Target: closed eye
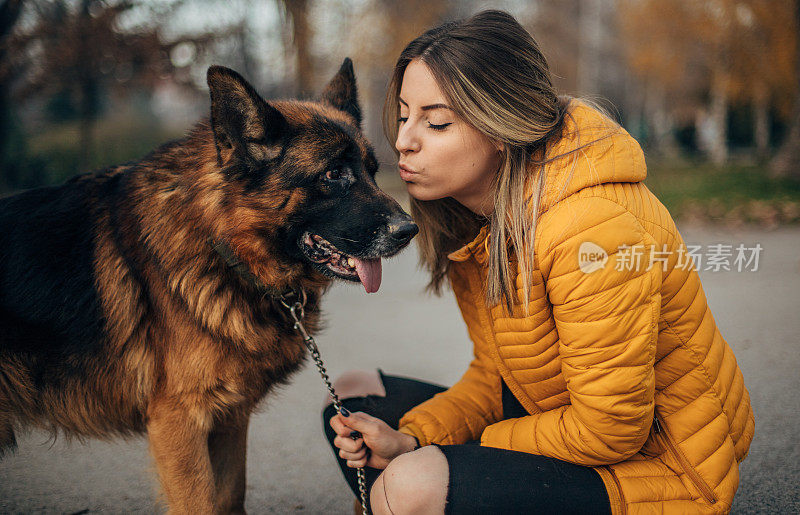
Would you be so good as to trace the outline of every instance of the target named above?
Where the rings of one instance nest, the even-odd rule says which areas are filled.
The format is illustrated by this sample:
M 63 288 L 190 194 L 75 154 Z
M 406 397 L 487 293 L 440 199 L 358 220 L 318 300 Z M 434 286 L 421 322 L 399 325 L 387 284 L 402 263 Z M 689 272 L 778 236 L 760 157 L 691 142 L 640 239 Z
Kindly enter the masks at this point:
M 428 121 L 428 126 L 433 129 L 436 130 L 444 130 L 447 126 L 451 125 L 452 122 L 447 123 L 443 124 L 433 124 L 429 122 Z
M 448 126 L 452 124 L 452 122 L 450 122 L 442 124 L 433 124 L 429 122 L 428 123 L 428 127 L 435 130 L 439 130 L 439 131 L 443 130 Z M 398 119 L 398 123 L 404 123 L 408 121 L 408 117 L 399 117 Z

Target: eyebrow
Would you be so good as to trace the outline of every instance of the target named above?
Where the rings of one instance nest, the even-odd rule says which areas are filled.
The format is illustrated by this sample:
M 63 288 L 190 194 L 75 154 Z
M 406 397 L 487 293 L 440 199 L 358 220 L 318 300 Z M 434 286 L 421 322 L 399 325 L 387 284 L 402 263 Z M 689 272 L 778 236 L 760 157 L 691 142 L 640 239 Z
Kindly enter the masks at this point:
M 438 104 L 433 104 L 421 107 L 421 111 L 427 111 L 437 109 L 445 109 L 453 111 L 451 107 L 445 104 L 437 103 Z M 408 107 L 408 105 L 403 99 L 398 97 L 399 102 Z

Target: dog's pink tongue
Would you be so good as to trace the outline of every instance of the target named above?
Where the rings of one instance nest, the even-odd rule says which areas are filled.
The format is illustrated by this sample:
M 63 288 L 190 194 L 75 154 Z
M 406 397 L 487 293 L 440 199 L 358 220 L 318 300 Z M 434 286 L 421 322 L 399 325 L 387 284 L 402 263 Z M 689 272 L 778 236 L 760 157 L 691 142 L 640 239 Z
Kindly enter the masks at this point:
M 356 271 L 367 293 L 372 293 L 377 292 L 381 283 L 382 273 L 381 258 L 373 259 L 364 259 L 354 258 Z

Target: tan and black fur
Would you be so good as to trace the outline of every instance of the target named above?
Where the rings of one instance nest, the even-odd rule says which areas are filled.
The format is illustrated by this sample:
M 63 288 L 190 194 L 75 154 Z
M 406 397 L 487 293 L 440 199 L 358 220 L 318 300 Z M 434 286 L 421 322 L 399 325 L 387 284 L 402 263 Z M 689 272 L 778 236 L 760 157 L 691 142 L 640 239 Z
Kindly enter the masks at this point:
M 59 186 L 33 189 L 0 200 L 0 454 L 16 447 L 15 430 L 32 425 L 72 435 L 105 438 L 146 432 L 170 510 L 177 513 L 244 512 L 246 435 L 250 413 L 274 385 L 283 383 L 305 362 L 304 346 L 280 304 L 230 268 L 207 240 L 223 241 L 254 276 L 272 289 L 303 288 L 307 293 L 306 326 L 312 334 L 319 326 L 319 298 L 336 273 L 310 258 L 302 244 L 303 234 L 319 234 L 348 255 L 371 258 L 397 253 L 413 236 L 417 229 L 396 202 L 378 189 L 373 178 L 378 166 L 371 147 L 363 136 L 352 63 L 347 59 L 317 102 L 264 101 L 242 77 L 223 67 L 210 67 L 211 118 L 197 124 L 185 138 L 166 144 L 139 161 L 78 176 Z

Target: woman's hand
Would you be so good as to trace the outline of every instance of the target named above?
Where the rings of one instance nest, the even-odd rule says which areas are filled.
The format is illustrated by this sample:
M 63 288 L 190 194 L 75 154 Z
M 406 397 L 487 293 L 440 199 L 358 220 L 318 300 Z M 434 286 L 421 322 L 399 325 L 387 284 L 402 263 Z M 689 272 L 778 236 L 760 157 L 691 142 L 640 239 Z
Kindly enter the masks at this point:
M 367 466 L 379 469 L 384 469 L 392 459 L 401 454 L 413 450 L 417 443 L 416 439 L 409 435 L 396 431 L 383 421 L 362 412 L 355 412 L 346 417 L 341 414 L 337 414 L 330 419 L 330 425 L 337 434 L 333 443 L 339 450 L 339 456 L 347 461 L 347 465 L 353 468 Z M 358 431 L 363 435 L 354 441 L 350 436 L 353 431 Z

